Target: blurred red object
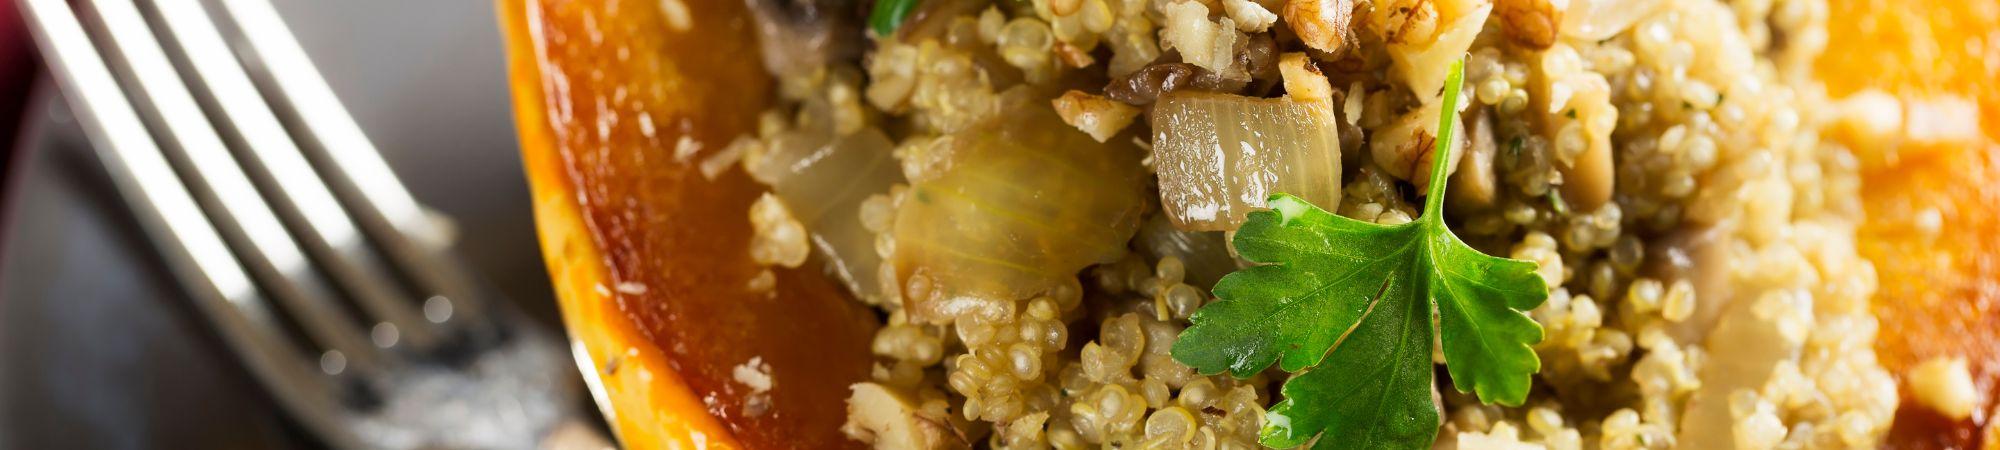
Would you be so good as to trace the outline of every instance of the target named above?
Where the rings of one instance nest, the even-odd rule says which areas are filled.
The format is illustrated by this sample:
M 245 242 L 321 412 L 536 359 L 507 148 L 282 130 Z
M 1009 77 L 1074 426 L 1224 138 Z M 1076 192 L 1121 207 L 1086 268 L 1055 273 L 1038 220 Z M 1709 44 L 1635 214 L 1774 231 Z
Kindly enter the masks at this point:
M 28 88 L 34 79 L 34 73 L 39 66 L 34 59 L 34 42 L 28 38 L 28 27 L 20 21 L 20 8 L 14 8 L 14 0 L 0 0 L 0 156 L 8 156 L 7 160 L 11 160 L 14 153 L 14 133 L 20 124 L 20 109 L 28 98 Z
M 39 64 L 33 53 L 33 44 L 14 0 L 0 0 L 0 190 L 10 185 L 14 164 L 18 157 L 16 138 L 21 115 L 32 80 L 39 69 Z

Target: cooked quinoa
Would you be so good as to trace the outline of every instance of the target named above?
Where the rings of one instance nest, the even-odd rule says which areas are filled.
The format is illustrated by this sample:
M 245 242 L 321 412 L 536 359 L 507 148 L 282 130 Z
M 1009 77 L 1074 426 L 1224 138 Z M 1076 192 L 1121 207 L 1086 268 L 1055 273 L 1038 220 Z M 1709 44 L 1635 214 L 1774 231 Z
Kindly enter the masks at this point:
M 1391 225 L 1418 216 L 1445 64 L 1464 57 L 1463 112 L 1446 210 L 1453 232 L 1484 253 L 1535 262 L 1551 293 L 1530 315 L 1544 330 L 1534 388 L 1521 408 L 1490 405 L 1446 387 L 1434 387 L 1443 421 L 1435 448 L 1842 448 L 1878 446 L 1898 404 L 1896 383 L 1874 356 L 1877 323 L 1867 310 L 1876 272 L 1855 250 L 1860 185 L 1855 154 L 1819 134 L 1835 109 L 1810 74 L 1810 62 L 1825 48 L 1827 7 L 1822 0 L 1089 0 L 927 0 L 893 34 L 871 36 L 862 57 L 776 69 L 784 101 L 764 114 L 760 127 L 702 166 L 740 162 L 775 191 L 751 209 L 757 235 L 750 255 L 768 265 L 822 264 L 885 319 L 871 346 L 877 360 L 872 381 L 855 387 L 847 434 L 881 448 L 1252 448 L 1285 373 L 1272 369 L 1245 379 L 1199 375 L 1168 352 L 1219 276 L 1242 266 L 1227 242 L 1234 225 L 1191 226 L 1162 200 L 1155 108 L 1168 93 L 1209 92 L 1264 98 L 1292 96 L 1326 102 L 1338 152 L 1325 208 L 1350 218 Z M 1144 181 L 1144 196 L 1077 201 L 1074 208 L 1131 203 L 1129 212 L 1048 212 L 1055 233 L 1095 236 L 1076 223 L 1110 223 L 1130 237 L 1110 249 L 1023 249 L 1037 265 L 1021 271 L 1077 272 L 1045 286 L 993 279 L 998 288 L 959 289 L 953 268 L 913 259 L 909 227 L 939 225 L 909 217 L 929 185 L 948 183 L 959 166 L 1074 150 L 1135 155 L 1101 161 Z M 836 193 L 782 179 L 788 164 L 817 161 L 827 148 L 848 148 Z M 997 127 L 1003 136 L 1044 136 L 1049 140 L 983 150 L 965 142 Z M 1054 168 L 998 170 L 1052 184 L 1080 182 Z M 1936 391 L 1956 388 L 1963 361 L 1940 364 Z M 997 239 L 965 246 L 1022 245 Z

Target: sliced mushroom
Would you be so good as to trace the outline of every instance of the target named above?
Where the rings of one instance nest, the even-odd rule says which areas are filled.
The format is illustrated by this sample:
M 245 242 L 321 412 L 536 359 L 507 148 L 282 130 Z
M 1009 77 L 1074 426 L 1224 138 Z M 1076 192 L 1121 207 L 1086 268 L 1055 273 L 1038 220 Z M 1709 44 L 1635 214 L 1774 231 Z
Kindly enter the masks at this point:
M 1276 68 L 1277 47 L 1275 42 L 1268 33 L 1249 34 L 1247 39 L 1236 39 L 1233 50 L 1234 60 L 1232 64 L 1232 73 L 1240 69 L 1242 73 L 1254 79 L 1268 79 L 1272 70 Z
M 1213 72 L 1191 64 L 1175 62 L 1154 63 L 1127 75 L 1113 78 L 1104 89 L 1106 97 L 1135 106 L 1149 105 L 1166 93 L 1182 89 L 1192 89 L 1208 91 L 1217 91 L 1223 89 L 1223 80 Z
M 1560 43 L 1541 53 L 1531 84 L 1531 109 L 1539 118 L 1541 132 L 1549 141 L 1561 182 L 1560 191 L 1563 200 L 1575 210 L 1586 212 L 1593 211 L 1611 200 L 1614 189 L 1614 165 L 1611 135 L 1618 120 L 1618 110 L 1610 103 L 1610 84 L 1601 74 L 1583 71 L 1581 57 L 1573 47 Z
M 1497 184 L 1494 163 L 1497 147 L 1491 117 L 1484 108 L 1473 108 L 1465 118 L 1467 142 L 1447 192 L 1447 201 L 1457 210 L 1478 210 L 1492 207 L 1497 196 Z
M 860 57 L 863 43 L 861 20 L 861 5 L 855 0 L 745 0 L 753 17 L 758 36 L 765 67 L 774 74 L 787 74 L 822 67 L 831 62 L 855 60 Z

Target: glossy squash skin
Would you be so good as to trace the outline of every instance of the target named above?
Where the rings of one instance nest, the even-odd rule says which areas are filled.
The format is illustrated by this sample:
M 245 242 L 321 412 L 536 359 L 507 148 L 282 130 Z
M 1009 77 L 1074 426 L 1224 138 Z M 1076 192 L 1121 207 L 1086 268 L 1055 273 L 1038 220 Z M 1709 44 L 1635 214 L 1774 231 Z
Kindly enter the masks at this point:
M 737 0 L 498 0 L 519 132 L 542 248 L 581 370 L 599 374 L 615 434 L 629 448 L 860 448 L 840 432 L 849 385 L 866 378 L 870 365 L 868 346 L 878 319 L 815 270 L 775 270 L 776 288 L 759 292 L 750 283 L 763 270 L 748 259 L 748 205 L 762 189 L 734 168 L 711 180 L 701 174 L 696 165 L 753 125 L 769 98 L 769 81 L 760 66 L 743 3 Z M 756 379 L 766 373 L 772 381 L 768 391 L 758 391 Z M 693 145 L 693 158 L 674 157 Z

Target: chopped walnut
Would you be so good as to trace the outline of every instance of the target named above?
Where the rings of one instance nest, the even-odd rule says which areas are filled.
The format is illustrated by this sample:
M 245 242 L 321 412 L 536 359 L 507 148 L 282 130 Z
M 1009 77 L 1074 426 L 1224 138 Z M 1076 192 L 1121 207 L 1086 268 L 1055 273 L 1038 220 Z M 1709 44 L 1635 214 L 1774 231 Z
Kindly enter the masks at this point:
M 1546 49 L 1554 44 L 1563 12 L 1557 8 L 1553 0 L 1496 0 L 1495 5 L 1495 12 L 1501 20 L 1506 35 L 1516 44 L 1533 49 Z
M 1344 49 L 1352 40 L 1352 17 L 1354 9 L 1353 0 L 1289 0 L 1284 7 L 1282 13 L 1285 20 L 1308 47 L 1327 53 L 1337 53 Z
M 1286 96 L 1294 101 L 1307 102 L 1332 102 L 1332 89 L 1330 83 L 1306 54 L 1295 52 L 1281 55 L 1278 65 L 1286 91 Z
M 1177 50 L 1183 61 L 1223 75 L 1229 79 L 1234 61 L 1234 50 L 1238 39 L 1245 38 L 1235 28 L 1233 19 L 1224 17 L 1212 22 L 1209 18 L 1209 9 L 1199 2 L 1191 1 L 1180 1 L 1163 6 L 1162 13 L 1165 17 L 1161 38 L 1162 47 Z
M 873 382 L 851 385 L 852 393 L 848 400 L 848 421 L 841 430 L 853 439 L 872 444 L 877 449 L 935 450 L 970 447 L 951 430 L 948 418 L 927 416 L 908 396 Z
M 1137 108 L 1106 97 L 1074 90 L 1070 90 L 1052 102 L 1055 109 L 1064 122 L 1083 131 L 1099 142 L 1105 142 L 1120 131 L 1130 125 L 1140 111 Z
M 1431 0 L 1383 0 L 1374 2 L 1371 8 L 1367 8 L 1362 28 L 1377 34 L 1386 44 L 1421 44 L 1434 41 L 1441 23 L 1439 2 Z
M 1260 33 L 1268 30 L 1276 21 L 1278 16 L 1261 5 L 1250 0 L 1222 0 L 1222 6 L 1229 17 L 1233 19 L 1238 30 L 1248 33 Z

